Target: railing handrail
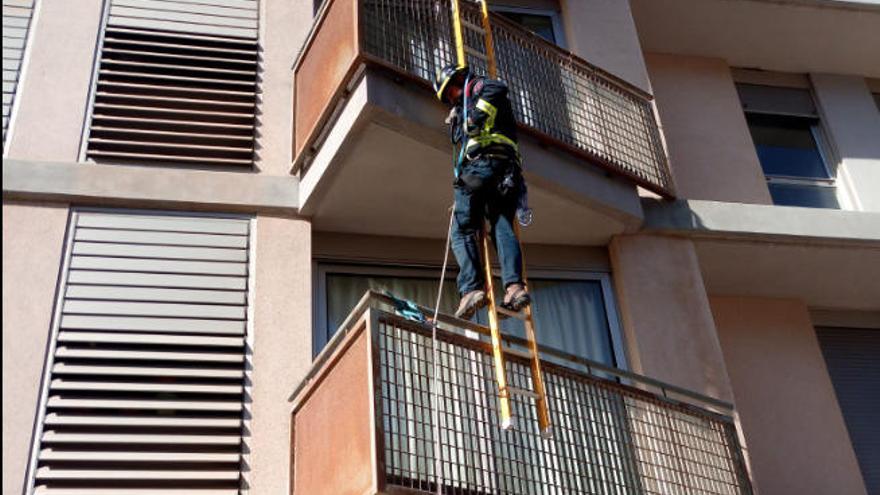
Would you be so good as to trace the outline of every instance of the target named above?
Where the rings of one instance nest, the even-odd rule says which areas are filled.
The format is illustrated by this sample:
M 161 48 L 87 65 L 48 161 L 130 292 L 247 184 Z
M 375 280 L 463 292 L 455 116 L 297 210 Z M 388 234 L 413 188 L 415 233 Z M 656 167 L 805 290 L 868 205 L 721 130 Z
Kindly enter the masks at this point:
M 718 410 L 706 410 L 706 412 L 730 419 L 734 408 L 733 404 L 639 374 L 617 368 L 544 345 L 539 345 L 539 354 L 546 357 L 551 356 L 586 367 L 591 378 L 608 381 L 618 386 L 622 385 L 605 377 L 596 375 L 593 371 L 599 371 L 632 383 L 657 388 L 662 393 L 656 398 L 669 402 L 690 407 L 699 407 L 705 410 L 707 405 Z M 306 386 L 313 381 L 325 363 L 370 308 L 393 307 L 393 300 L 386 295 L 374 290 L 368 290 L 353 309 L 324 348 L 313 361 L 312 367 L 290 396 L 288 401 L 293 401 Z M 438 323 L 450 325 L 453 329 L 440 329 L 452 336 L 466 337 L 459 330 L 470 330 L 485 336 L 489 336 L 489 329 L 481 325 L 441 313 L 438 316 Z M 518 345 L 527 345 L 527 340 L 515 336 L 503 335 L 505 341 Z M 433 310 L 417 304 L 418 308 L 427 319 L 433 317 Z M 573 373 L 584 374 L 582 371 L 558 365 Z M 691 401 L 681 401 L 669 396 L 671 394 L 689 399 Z M 632 387 L 644 393 L 653 393 L 649 391 Z M 429 330 L 431 325 L 423 325 Z M 419 325 L 418 321 L 411 324 Z
M 621 88 L 634 93 L 647 101 L 652 101 L 654 98 L 652 94 L 628 81 L 593 64 L 578 55 L 551 42 L 495 12 L 489 12 L 492 26 L 502 25 L 506 29 L 513 31 L 522 36 L 526 37 L 552 51 L 556 52 L 560 57 L 568 59 L 572 62 L 587 68 L 598 75 Z M 326 16 L 330 6 L 335 0 L 327 0 L 320 5 L 304 41 L 297 53 L 291 65 L 291 69 L 296 71 Z

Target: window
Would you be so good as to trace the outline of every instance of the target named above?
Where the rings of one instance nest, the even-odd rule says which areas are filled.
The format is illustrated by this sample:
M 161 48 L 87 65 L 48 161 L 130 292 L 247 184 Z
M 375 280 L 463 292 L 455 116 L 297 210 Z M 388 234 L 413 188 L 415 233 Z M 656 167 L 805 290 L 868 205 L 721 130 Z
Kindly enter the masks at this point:
M 555 12 L 517 8 L 509 8 L 501 7 L 492 10 L 516 23 L 552 43 L 560 45 L 563 38 L 558 25 L 558 16 Z
M 796 117 L 759 114 L 748 114 L 747 119 L 750 130 L 774 203 L 782 205 L 833 208 L 839 208 L 836 196 L 836 188 L 824 161 L 818 143 L 818 120 Z
M 775 205 L 829 208 L 840 208 L 837 198 L 837 190 L 834 177 L 829 169 L 824 135 L 809 91 L 804 89 L 780 88 L 743 84 L 738 84 L 737 88 L 745 111 L 748 126 Z
M 880 110 L 880 93 L 873 93 L 873 97 L 876 105 L 878 109 L 879 112 Z
M 565 351 L 612 366 L 625 367 L 619 328 L 608 275 L 593 273 L 566 273 L 562 275 L 538 272 L 531 273 L 530 284 L 534 300 L 533 310 L 540 344 Z M 318 286 L 314 354 L 320 352 L 359 300 L 368 289 L 387 290 L 396 296 L 409 299 L 432 308 L 437 300 L 437 270 L 404 269 L 331 265 L 320 265 L 318 271 Z M 453 276 L 444 285 L 441 312 L 452 314 L 459 300 Z M 502 324 L 503 332 L 525 337 L 522 321 L 507 318 Z M 484 310 L 476 316 L 478 323 L 488 324 Z

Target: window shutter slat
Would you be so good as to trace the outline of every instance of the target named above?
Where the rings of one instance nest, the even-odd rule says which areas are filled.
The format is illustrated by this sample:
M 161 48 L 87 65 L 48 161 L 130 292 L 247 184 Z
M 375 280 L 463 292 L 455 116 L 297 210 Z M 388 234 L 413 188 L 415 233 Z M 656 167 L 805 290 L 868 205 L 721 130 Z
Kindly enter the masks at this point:
M 83 211 L 73 214 L 69 266 L 64 274 L 58 328 L 52 348 L 38 444 L 35 448 L 34 494 L 113 494 L 237 493 L 240 487 L 245 399 L 248 250 L 250 229 L 248 219 L 185 215 L 166 215 Z M 190 275 L 192 269 L 208 264 L 234 268 L 234 275 L 224 268 L 214 275 Z M 161 259 L 166 256 L 222 260 L 197 262 Z M 88 270 L 77 269 L 76 259 L 88 260 Z
M 248 167 L 253 165 L 258 63 L 258 2 L 249 0 L 232 1 L 222 0 L 111 0 L 102 46 L 86 155 L 96 161 L 146 164 L 211 165 L 231 167 Z

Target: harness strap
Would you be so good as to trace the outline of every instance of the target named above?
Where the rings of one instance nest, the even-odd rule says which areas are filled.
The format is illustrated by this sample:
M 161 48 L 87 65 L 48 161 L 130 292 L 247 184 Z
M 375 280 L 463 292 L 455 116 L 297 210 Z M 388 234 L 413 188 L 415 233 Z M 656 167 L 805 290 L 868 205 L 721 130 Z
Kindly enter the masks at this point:
M 470 80 L 470 75 L 469 71 L 465 78 L 463 97 L 463 114 L 462 125 L 466 130 L 468 114 L 468 99 Z M 459 155 L 454 167 L 454 176 L 457 180 L 460 177 L 461 169 L 463 163 L 466 155 L 466 143 L 462 143 L 459 151 Z

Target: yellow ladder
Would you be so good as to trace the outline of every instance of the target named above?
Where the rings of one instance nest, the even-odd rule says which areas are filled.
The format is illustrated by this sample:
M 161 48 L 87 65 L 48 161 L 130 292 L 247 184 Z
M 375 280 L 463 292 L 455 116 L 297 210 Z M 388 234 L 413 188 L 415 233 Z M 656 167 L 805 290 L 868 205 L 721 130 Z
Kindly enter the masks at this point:
M 488 229 L 484 226 L 482 237 L 482 253 L 484 274 L 487 287 L 489 328 L 490 326 L 496 380 L 499 388 L 499 404 L 502 429 L 510 429 L 513 425 L 511 406 L 511 395 L 519 395 L 534 399 L 541 434 L 546 437 L 551 434 L 551 426 L 535 331 L 531 305 L 517 313 L 498 306 L 494 290 L 489 249 Z M 489 78 L 497 78 L 497 70 L 487 0 L 474 0 L 480 4 L 481 26 L 461 18 L 460 0 L 452 0 L 453 16 L 453 25 L 457 57 L 459 66 L 467 65 L 467 55 L 483 60 L 486 64 Z M 528 353 L 520 353 L 529 360 L 533 386 L 532 390 L 515 387 L 508 384 L 504 353 L 519 354 L 516 350 L 502 347 L 502 336 L 499 325 L 500 316 L 518 318 L 524 322 L 528 344 Z M 480 52 L 465 45 L 463 33 L 465 29 L 482 35 L 485 43 L 485 52 Z M 528 287 L 524 257 L 523 259 L 523 282 Z M 520 232 L 516 219 L 514 225 L 516 237 L 520 240 Z

